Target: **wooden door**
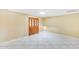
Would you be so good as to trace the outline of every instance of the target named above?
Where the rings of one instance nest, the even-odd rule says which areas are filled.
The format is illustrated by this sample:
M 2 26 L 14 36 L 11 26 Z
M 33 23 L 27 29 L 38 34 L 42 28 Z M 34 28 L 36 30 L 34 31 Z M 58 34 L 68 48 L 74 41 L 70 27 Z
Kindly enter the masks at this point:
M 31 35 L 35 34 L 39 32 L 39 18 L 29 17 L 29 35 Z

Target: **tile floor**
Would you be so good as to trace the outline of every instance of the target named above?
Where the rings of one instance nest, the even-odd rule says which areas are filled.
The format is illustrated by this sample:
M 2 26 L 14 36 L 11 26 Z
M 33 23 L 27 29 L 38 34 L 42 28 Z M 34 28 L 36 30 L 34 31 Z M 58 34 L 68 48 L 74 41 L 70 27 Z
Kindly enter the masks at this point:
M 16 39 L 15 39 L 11 41 L 0 43 L 0 48 L 3 49 L 78 49 L 79 47 L 79 38 L 70 37 L 58 34 L 49 32 L 47 31 L 42 31 L 39 33 L 28 37 L 24 37 Z

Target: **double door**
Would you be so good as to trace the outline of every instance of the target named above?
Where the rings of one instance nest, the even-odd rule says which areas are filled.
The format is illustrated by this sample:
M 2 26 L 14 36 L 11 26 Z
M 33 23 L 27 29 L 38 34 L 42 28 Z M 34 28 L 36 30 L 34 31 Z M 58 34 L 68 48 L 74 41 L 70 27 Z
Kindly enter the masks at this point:
M 29 17 L 29 35 L 31 35 L 35 34 L 39 32 L 39 18 Z

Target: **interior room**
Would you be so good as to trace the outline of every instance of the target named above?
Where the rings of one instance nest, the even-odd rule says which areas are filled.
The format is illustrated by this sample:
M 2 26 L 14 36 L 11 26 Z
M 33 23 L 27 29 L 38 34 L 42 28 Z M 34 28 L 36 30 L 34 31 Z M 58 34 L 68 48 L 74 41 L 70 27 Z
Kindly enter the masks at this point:
M 78 49 L 79 47 L 79 10 L 77 9 L 0 9 L 0 49 Z

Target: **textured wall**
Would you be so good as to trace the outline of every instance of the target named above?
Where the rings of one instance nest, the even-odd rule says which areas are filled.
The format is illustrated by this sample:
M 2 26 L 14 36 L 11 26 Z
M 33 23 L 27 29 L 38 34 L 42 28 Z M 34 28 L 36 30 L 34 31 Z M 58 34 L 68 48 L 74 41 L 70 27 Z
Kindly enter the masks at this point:
M 5 41 L 10 40 L 14 38 L 21 37 L 27 35 L 28 30 L 27 29 L 27 22 L 28 16 L 24 14 L 11 12 L 11 11 L 4 10 L 0 10 L 0 41 Z
M 76 36 L 79 37 L 79 14 L 77 12 L 76 14 L 72 14 L 60 16 L 50 17 L 44 18 L 44 22 L 47 27 L 47 30 L 53 32 L 60 33 L 68 35 Z

